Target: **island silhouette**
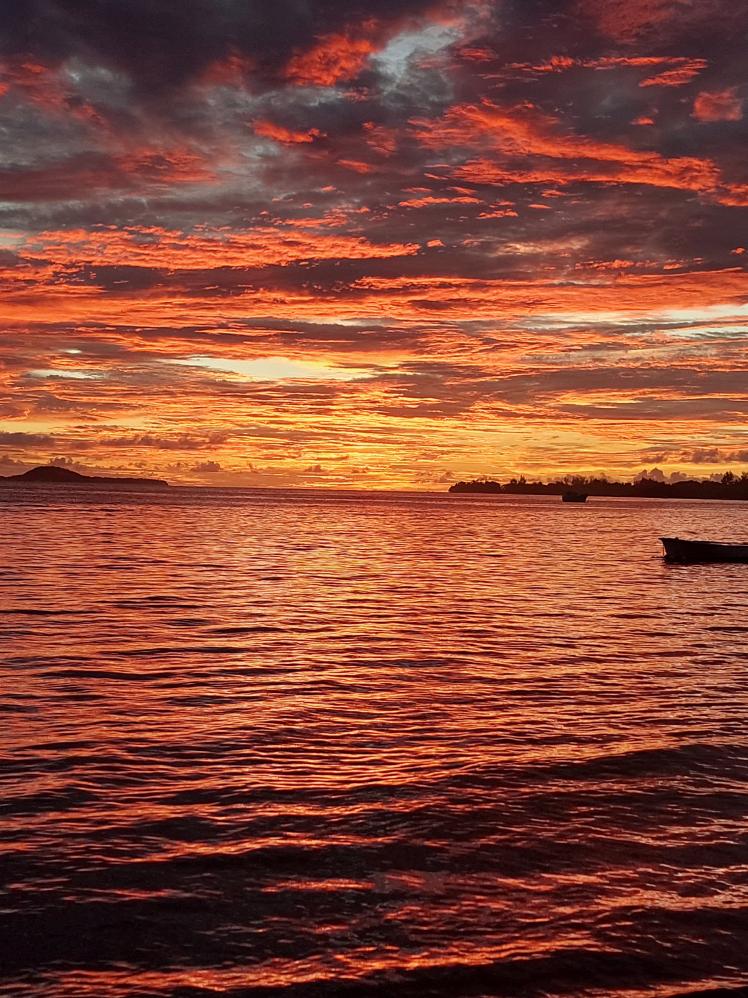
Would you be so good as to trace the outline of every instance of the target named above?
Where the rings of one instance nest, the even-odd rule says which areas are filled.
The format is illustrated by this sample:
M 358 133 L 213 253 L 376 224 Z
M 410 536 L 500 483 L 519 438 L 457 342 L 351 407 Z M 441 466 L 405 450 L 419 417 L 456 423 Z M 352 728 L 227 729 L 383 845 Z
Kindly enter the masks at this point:
M 164 480 L 151 478 L 100 476 L 88 476 L 57 465 L 50 465 L 36 467 L 24 473 L 10 476 L 0 476 L 0 485 L 4 483 L 73 485 L 104 485 L 130 486 L 169 487 L 169 483 Z
M 590 496 L 649 498 L 737 500 L 748 501 L 748 472 L 737 475 L 729 471 L 717 479 L 698 480 L 687 479 L 675 482 L 666 482 L 644 476 L 632 482 L 619 482 L 601 478 L 578 476 L 568 476 L 561 480 L 545 483 L 538 481 L 528 481 L 523 475 L 503 483 L 485 478 L 457 482 L 448 488 L 450 493 L 562 495 L 573 492 Z

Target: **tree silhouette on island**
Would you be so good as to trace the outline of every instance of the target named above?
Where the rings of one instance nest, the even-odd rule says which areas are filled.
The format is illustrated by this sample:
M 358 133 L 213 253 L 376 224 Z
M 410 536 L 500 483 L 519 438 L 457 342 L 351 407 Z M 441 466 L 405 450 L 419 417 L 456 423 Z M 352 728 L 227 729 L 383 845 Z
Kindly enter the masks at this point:
M 675 482 L 665 482 L 644 476 L 634 482 L 617 482 L 602 478 L 579 476 L 568 476 L 561 480 L 545 483 L 538 481 L 528 481 L 523 475 L 506 483 L 481 478 L 466 482 L 460 481 L 449 488 L 449 493 L 561 495 L 571 490 L 593 496 L 649 498 L 739 500 L 748 501 L 748 472 L 736 475 L 728 470 L 719 480 L 695 480 L 687 479 Z

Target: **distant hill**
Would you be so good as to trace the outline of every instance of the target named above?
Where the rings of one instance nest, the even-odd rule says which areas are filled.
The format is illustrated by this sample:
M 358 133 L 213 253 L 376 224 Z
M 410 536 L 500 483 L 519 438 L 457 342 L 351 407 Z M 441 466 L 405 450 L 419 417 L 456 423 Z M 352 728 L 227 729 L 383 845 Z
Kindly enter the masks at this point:
M 0 484 L 7 483 L 51 484 L 70 485 L 101 485 L 136 486 L 168 487 L 170 483 L 160 479 L 129 477 L 86 476 L 68 469 L 52 465 L 50 466 L 39 466 L 21 474 L 9 476 L 0 476 Z

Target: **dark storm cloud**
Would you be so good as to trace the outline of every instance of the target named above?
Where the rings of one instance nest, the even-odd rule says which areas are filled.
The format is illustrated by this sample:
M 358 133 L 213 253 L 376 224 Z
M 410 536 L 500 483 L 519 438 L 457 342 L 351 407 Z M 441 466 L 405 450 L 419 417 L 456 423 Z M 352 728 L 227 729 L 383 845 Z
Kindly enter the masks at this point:
M 0 446 L 22 446 L 31 447 L 49 444 L 54 442 L 54 438 L 47 434 L 39 434 L 20 432 L 12 432 L 0 431 Z
M 109 447 L 113 447 L 130 449 L 143 447 L 167 450 L 189 451 L 209 449 L 232 438 L 232 432 L 225 430 L 213 430 L 199 433 L 183 433 L 168 435 L 160 435 L 151 433 L 141 434 L 132 434 L 111 437 L 107 436 L 99 438 L 100 442 Z
M 358 31 L 363 23 L 375 21 L 384 32 L 438 7 L 460 11 L 460 3 L 436 3 L 432 0 L 305 0 L 180 0 L 4 0 L 1 10 L 3 27 L 0 54 L 6 58 L 24 54 L 55 63 L 76 56 L 126 73 L 142 92 L 167 89 L 182 85 L 216 61 L 236 53 L 247 56 L 264 72 L 277 73 L 295 53 L 308 49 L 315 39 L 347 30 Z M 674 8 L 670 17 L 654 18 L 642 0 L 627 4 L 620 0 L 605 5 L 587 0 L 508 0 L 493 3 L 502 31 L 488 39 L 495 54 L 506 62 L 535 61 L 564 49 L 588 54 L 613 37 L 625 45 L 638 38 L 642 43 L 686 52 L 718 44 L 729 50 L 738 48 L 741 40 L 725 31 L 725 22 L 739 25 L 742 1 L 729 6 L 703 1 Z
M 127 74 L 143 96 L 180 86 L 201 73 L 210 64 L 237 52 L 248 57 L 263 72 L 270 74 L 280 71 L 295 51 L 307 49 L 315 37 L 331 34 L 374 18 L 385 25 L 418 15 L 434 6 L 433 0 L 377 0 L 375 7 L 366 0 L 223 0 L 5 0 L 2 7 L 3 30 L 0 45 L 0 56 L 30 55 L 52 64 L 76 56 Z

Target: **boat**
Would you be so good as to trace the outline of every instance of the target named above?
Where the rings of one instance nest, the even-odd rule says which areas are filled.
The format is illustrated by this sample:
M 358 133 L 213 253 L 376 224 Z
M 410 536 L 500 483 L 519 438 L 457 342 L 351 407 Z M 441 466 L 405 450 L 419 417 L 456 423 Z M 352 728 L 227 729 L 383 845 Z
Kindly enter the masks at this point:
M 748 544 L 739 544 L 683 539 L 675 537 L 661 537 L 661 541 L 663 545 L 666 560 L 681 563 L 708 562 L 741 562 L 748 563 Z
M 583 503 L 587 501 L 588 496 L 586 494 L 570 490 L 562 494 L 562 502 L 569 503 Z

